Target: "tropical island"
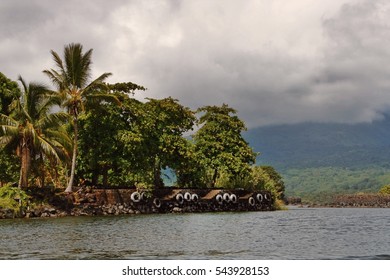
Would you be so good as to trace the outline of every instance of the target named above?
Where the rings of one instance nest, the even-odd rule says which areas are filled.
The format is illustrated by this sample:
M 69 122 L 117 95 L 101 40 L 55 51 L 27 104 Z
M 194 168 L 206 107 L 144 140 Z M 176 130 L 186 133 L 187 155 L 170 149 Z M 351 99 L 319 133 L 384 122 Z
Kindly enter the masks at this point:
M 214 199 L 219 206 L 212 209 L 226 210 L 225 204 L 236 205 L 234 210 L 244 210 L 238 201 L 242 199 L 256 210 L 271 210 L 280 208 L 284 197 L 284 183 L 279 173 L 272 166 L 255 166 L 257 155 L 242 136 L 242 132 L 246 130 L 245 122 L 238 118 L 236 110 L 225 104 L 218 106 L 206 106 L 193 110 L 180 104 L 178 100 L 171 97 L 160 99 L 147 98 L 145 103 L 133 97 L 137 91 L 146 91 L 145 87 L 128 81 L 112 84 L 106 82 L 111 73 L 104 73 L 92 79 L 92 48 L 84 53 L 82 44 L 65 45 L 62 58 L 56 51 L 51 51 L 55 67 L 42 71 L 52 82 L 53 88 L 37 82 L 27 82 L 20 76 L 17 83 L 0 73 L 0 203 L 1 217 L 45 217 L 50 216 L 136 213 L 138 211 L 119 211 L 127 207 L 122 200 L 125 195 L 134 202 L 151 200 L 155 208 L 161 208 L 162 202 L 152 198 L 157 194 L 182 204 L 202 195 Z M 165 187 L 164 177 L 175 182 L 175 187 Z M 119 190 L 125 193 L 122 198 L 107 198 L 119 195 Z M 168 211 L 179 210 L 172 204 Z M 196 209 L 209 211 L 204 205 Z M 181 189 L 190 190 L 182 193 Z

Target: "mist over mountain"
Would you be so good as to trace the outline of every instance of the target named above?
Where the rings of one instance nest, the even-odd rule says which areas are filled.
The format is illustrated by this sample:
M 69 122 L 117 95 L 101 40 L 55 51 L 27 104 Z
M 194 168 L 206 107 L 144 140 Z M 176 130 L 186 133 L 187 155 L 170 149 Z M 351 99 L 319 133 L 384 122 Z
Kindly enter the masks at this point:
M 361 167 L 376 164 L 388 164 L 390 157 L 390 117 L 387 117 L 382 120 L 369 123 L 352 124 L 318 123 L 305 123 L 290 125 L 278 125 L 255 128 L 244 133 L 245 137 L 255 151 L 260 152 L 258 159 L 258 164 L 262 165 L 269 164 L 281 169 L 292 168 L 302 168 L 331 166 L 336 167 Z

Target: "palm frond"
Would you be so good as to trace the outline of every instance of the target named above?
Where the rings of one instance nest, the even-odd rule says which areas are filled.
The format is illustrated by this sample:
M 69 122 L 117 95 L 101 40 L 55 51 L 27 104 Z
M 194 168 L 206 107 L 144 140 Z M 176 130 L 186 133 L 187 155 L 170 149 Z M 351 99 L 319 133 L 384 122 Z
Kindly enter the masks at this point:
M 3 125 L 10 126 L 16 126 L 17 128 L 18 124 L 18 121 L 17 121 L 10 116 L 5 115 L 0 113 L 0 125 L 3 126 Z
M 64 76 L 59 73 L 55 70 L 53 69 L 49 69 L 51 70 L 44 70 L 43 73 L 47 75 L 54 85 L 59 91 L 61 91 L 66 87 L 65 85 Z
M 62 73 L 62 75 L 65 71 L 62 59 L 60 57 L 55 51 L 51 50 L 51 53 L 54 61 L 58 68 L 61 70 Z
M 0 136 L 0 145 L 2 146 L 6 146 L 10 144 L 15 141 L 15 139 L 16 137 L 9 135 L 5 135 L 7 136 Z
M 4 136 L 8 136 L 8 135 L 12 136 L 16 136 L 18 135 L 20 131 L 18 126 L 8 125 L 1 125 L 1 129 L 3 133 Z
M 19 135 L 19 123 L 11 117 L 3 114 L 0 114 L 0 144 L 5 145 L 5 146 L 17 141 L 18 141 Z
M 60 160 L 59 155 L 58 155 L 54 145 L 45 139 L 44 137 L 38 136 L 34 144 L 35 144 L 34 146 L 43 151 L 43 153 L 47 156 L 55 158 L 58 163 Z
M 37 116 L 43 116 L 49 114 L 51 110 L 52 112 L 53 106 L 61 106 L 62 100 L 61 96 L 57 94 L 54 94 L 48 93 L 45 99 L 42 100 L 40 105 L 38 109 L 37 107 Z
M 20 76 L 22 75 L 18 75 L 18 81 L 20 81 L 22 85 L 23 89 L 24 92 L 28 92 L 28 87 L 26 83 L 22 77 Z
M 106 79 L 112 75 L 112 73 L 106 72 L 102 74 L 97 78 L 88 84 L 88 86 L 86 86 L 86 90 L 92 89 L 90 90 L 102 89 L 109 90 L 109 86 L 105 83 L 104 82 Z
M 61 128 L 57 130 L 51 129 L 46 130 L 46 137 L 52 139 L 55 146 L 62 147 L 71 154 L 73 147 L 73 142 L 68 133 L 62 128 Z
M 58 113 L 54 113 L 47 115 L 43 116 L 37 123 L 37 125 L 43 129 L 56 128 L 69 121 L 69 114 L 68 114 L 64 112 L 56 112 Z
M 67 79 L 67 84 L 75 86 L 79 89 L 83 88 L 87 85 L 87 81 L 89 80 L 91 71 L 90 66 L 92 62 L 91 61 L 92 49 L 83 54 L 83 48 L 81 44 L 76 44 L 72 43 L 64 47 L 64 53 L 65 67 Z

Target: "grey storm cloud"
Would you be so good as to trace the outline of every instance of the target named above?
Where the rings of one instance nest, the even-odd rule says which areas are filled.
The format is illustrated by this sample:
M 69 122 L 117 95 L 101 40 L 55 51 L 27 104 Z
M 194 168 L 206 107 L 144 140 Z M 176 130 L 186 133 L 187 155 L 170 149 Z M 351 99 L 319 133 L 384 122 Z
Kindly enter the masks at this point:
M 39 1 L 3 0 L 0 4 L 0 71 L 14 80 L 19 73 L 27 80 L 37 80 L 49 82 L 42 73 L 43 69 L 53 67 L 50 54 L 51 49 L 61 52 L 64 45 L 73 42 L 81 42 L 86 49 L 93 48 L 93 71 L 95 75 L 105 72 L 113 72 L 110 82 L 131 81 L 149 88 L 147 92 L 139 94 L 138 98 L 151 97 L 161 98 L 169 96 L 179 99 L 181 103 L 194 109 L 204 105 L 218 105 L 226 103 L 235 108 L 250 127 L 276 123 L 319 122 L 368 122 L 382 117 L 390 108 L 390 65 L 389 61 L 390 5 L 385 1 L 367 0 L 323 1 L 317 0 L 275 1 L 163 1 L 55 1 L 43 0 Z

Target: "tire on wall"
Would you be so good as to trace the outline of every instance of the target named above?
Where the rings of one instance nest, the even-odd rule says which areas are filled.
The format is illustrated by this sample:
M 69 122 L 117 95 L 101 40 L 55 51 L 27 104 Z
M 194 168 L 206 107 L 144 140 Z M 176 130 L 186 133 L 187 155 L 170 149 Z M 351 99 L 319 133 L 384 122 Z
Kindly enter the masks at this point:
M 193 195 L 192 193 L 191 200 L 194 202 L 198 202 L 199 201 L 199 197 L 198 194 L 194 193 Z
M 141 201 L 141 194 L 140 196 L 139 192 L 136 191 L 132 193 L 130 197 L 133 202 L 137 203 Z
M 224 193 L 223 196 L 223 200 L 226 202 L 230 202 L 230 194 L 228 193 Z
M 255 200 L 252 196 L 248 198 L 248 204 L 253 207 L 254 205 L 255 207 Z
M 184 200 L 189 202 L 190 200 L 191 202 L 191 197 L 192 197 L 190 192 L 185 192 L 183 198 L 184 196 Z
M 223 202 L 223 196 L 220 194 L 218 194 L 215 198 L 216 202 L 221 205 Z
M 263 195 L 260 193 L 259 192 L 256 196 L 257 201 L 260 203 L 262 203 L 264 198 L 263 199 Z
M 161 200 L 158 198 L 154 198 L 153 200 L 153 204 L 156 208 L 160 208 L 162 204 L 161 205 Z
M 230 197 L 230 201 L 235 204 L 238 202 L 238 198 L 236 194 L 231 194 Z
M 178 193 L 175 197 L 176 201 L 180 204 L 183 204 L 184 202 L 184 198 L 182 194 L 180 193 Z

